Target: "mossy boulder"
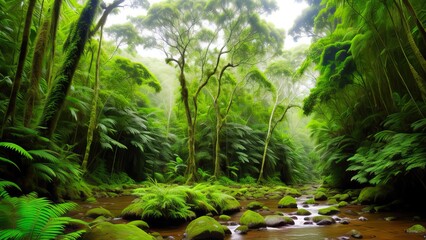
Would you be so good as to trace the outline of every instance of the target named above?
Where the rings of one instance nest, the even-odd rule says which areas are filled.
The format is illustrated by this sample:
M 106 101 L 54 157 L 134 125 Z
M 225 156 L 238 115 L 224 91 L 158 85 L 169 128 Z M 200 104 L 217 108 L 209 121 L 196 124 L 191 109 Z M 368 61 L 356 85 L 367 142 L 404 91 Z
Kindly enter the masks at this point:
M 303 204 L 315 204 L 316 203 L 315 199 L 311 198 L 312 199 L 309 199 L 303 202 Z
M 222 199 L 222 203 L 220 207 L 221 208 L 221 212 L 224 213 L 236 212 L 240 211 L 241 207 L 241 205 L 239 201 L 230 195 L 228 195 L 228 196 Z
M 311 212 L 307 210 L 302 208 L 303 209 L 298 209 L 296 213 L 296 215 L 307 216 L 312 214 Z
M 199 240 L 206 239 L 219 240 L 224 239 L 225 235 L 224 229 L 221 224 L 219 224 L 216 220 L 211 217 L 206 216 L 202 216 L 190 222 L 187 227 L 185 233 L 186 231 L 186 239 L 190 240 L 194 239 Z
M 257 228 L 265 227 L 266 225 L 264 217 L 262 216 L 258 213 L 251 210 L 246 210 L 240 218 L 240 224 L 248 226 L 250 229 Z
M 103 216 L 107 218 L 113 217 L 112 213 L 108 210 L 102 207 L 99 207 L 95 208 L 88 210 L 85 214 L 86 217 L 94 218 L 94 219 L 100 216 Z
M 338 203 L 336 199 L 329 199 L 327 202 L 328 205 L 337 205 Z
M 413 233 L 417 234 L 422 233 L 426 233 L 426 229 L 423 225 L 417 224 L 415 225 L 414 225 L 406 230 L 407 233 Z
M 344 207 L 348 205 L 348 202 L 344 201 L 342 201 L 338 203 L 338 207 Z
M 224 231 L 225 235 L 231 235 L 232 234 L 231 230 L 227 227 L 228 226 L 222 225 L 222 227 Z
M 340 201 L 347 201 L 351 199 L 350 195 L 347 193 L 343 193 L 345 194 L 337 194 L 333 197 L 336 199 Z
M 276 227 L 288 225 L 293 225 L 295 224 L 293 219 L 287 216 L 275 215 L 267 215 L 269 216 L 265 216 L 265 220 L 266 226 L 271 227 Z
M 314 216 L 312 219 L 313 222 L 317 223 L 323 220 L 328 220 L 334 222 L 336 221 L 331 217 L 329 216 Z
M 358 197 L 357 201 L 362 204 L 381 203 L 389 202 L 393 197 L 393 188 L 389 186 L 379 185 L 378 186 L 370 187 L 363 188 L 360 193 Z
M 314 196 L 314 200 L 319 201 L 327 200 L 328 198 L 326 194 L 327 193 L 321 192 L 323 191 L 318 191 Z
M 246 208 L 251 210 L 255 210 L 263 208 L 264 204 L 260 202 L 256 201 L 252 201 L 254 202 L 250 202 L 247 206 Z
M 247 234 L 247 233 L 249 230 L 248 226 L 244 225 L 241 225 L 237 227 L 234 231 L 239 234 Z
M 297 206 L 296 199 L 294 197 L 290 196 L 286 196 L 284 197 L 279 201 L 278 206 L 280 208 L 297 208 Z
M 136 226 L 132 225 L 124 224 L 114 224 L 107 222 L 102 222 L 92 228 L 92 230 L 84 234 L 82 240 L 97 240 L 101 239 L 116 240 L 120 240 L 124 239 L 129 240 L 156 240 L 156 238 L 150 235 L 141 229 Z
M 324 208 L 318 210 L 318 213 L 322 215 L 332 215 L 336 214 L 340 212 L 338 208 L 333 206 Z
M 232 218 L 230 216 L 226 215 L 220 215 L 219 218 L 219 220 L 224 221 L 228 221 Z
M 144 230 L 150 229 L 149 228 L 148 222 L 147 224 L 145 221 L 139 220 L 136 220 L 132 221 L 126 224 L 131 225 L 132 225 L 136 226 L 141 229 Z

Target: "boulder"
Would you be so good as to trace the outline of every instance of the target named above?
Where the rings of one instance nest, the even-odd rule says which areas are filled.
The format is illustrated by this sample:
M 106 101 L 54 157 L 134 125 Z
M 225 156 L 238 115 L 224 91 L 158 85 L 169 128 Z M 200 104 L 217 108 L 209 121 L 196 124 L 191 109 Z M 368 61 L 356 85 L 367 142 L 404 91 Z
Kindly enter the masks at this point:
M 240 218 L 240 224 L 248 226 L 249 229 L 265 227 L 266 225 L 264 217 L 262 216 L 258 213 L 251 210 L 246 210 Z
M 318 191 L 314 196 L 314 200 L 318 201 L 327 200 L 327 196 L 326 193 L 322 192 L 323 191 Z
M 186 239 L 190 240 L 194 239 L 195 240 L 204 240 L 202 239 L 220 240 L 224 239 L 225 235 L 224 229 L 223 229 L 222 225 L 217 222 L 216 220 L 211 217 L 207 216 L 202 216 L 190 222 L 187 227 L 185 231 L 186 235 Z
M 267 215 L 269 216 L 265 216 L 265 218 L 266 226 L 271 227 L 276 227 L 288 225 L 293 225 L 295 224 L 293 219 L 292 218 L 278 215 Z
M 338 207 L 341 208 L 339 207 L 344 207 L 348 205 L 348 203 L 346 201 L 342 201 L 338 203 Z
M 423 225 L 417 224 L 415 225 L 414 225 L 406 230 L 407 233 L 417 233 L 415 234 L 422 233 L 426 233 L 426 229 Z
M 248 226 L 244 225 L 241 225 L 237 227 L 234 231 L 235 233 L 242 234 L 247 234 L 247 233 L 249 230 Z
M 132 225 L 124 224 L 114 224 L 107 222 L 102 222 L 92 228 L 92 230 L 84 234 L 82 240 L 97 240 L 101 239 L 116 240 L 120 240 L 124 239 L 129 240 L 156 240 L 156 238 L 150 235 L 141 229 L 136 226 Z
M 314 216 L 312 220 L 313 220 L 313 222 L 317 223 L 323 220 L 328 220 L 334 223 L 335 221 L 332 217 L 328 216 Z
M 311 212 L 305 209 L 298 209 L 296 213 L 296 215 L 300 215 L 305 216 L 311 215 Z
M 294 197 L 290 196 L 286 196 L 284 197 L 279 201 L 278 206 L 280 208 L 297 208 L 297 206 L 296 199 Z
M 255 210 L 260 209 L 265 206 L 264 205 L 264 204 L 260 202 L 256 201 L 252 201 L 254 202 L 250 202 L 247 206 L 246 208 L 251 210 Z
M 228 221 L 232 218 L 230 216 L 226 215 L 220 215 L 219 218 L 219 220 L 226 221 Z
M 333 206 L 329 207 L 327 207 L 325 208 L 319 209 L 318 213 L 322 215 L 332 215 L 336 214 L 340 212 L 338 208 Z
M 113 217 L 112 213 L 108 210 L 102 207 L 97 207 L 99 208 L 95 208 L 88 210 L 85 214 L 85 216 L 89 217 L 94 219 L 100 216 L 103 216 L 107 218 L 111 218 Z
M 145 221 L 139 220 L 136 220 L 132 221 L 126 224 L 131 225 L 132 225 L 136 226 L 141 229 L 144 230 L 150 229 L 149 228 L 148 222 L 147 224 Z

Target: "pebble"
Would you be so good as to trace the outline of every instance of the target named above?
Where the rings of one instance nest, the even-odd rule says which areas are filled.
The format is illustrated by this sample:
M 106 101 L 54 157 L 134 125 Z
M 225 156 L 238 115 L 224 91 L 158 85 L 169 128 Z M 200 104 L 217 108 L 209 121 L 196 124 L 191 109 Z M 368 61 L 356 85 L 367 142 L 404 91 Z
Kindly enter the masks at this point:
M 365 221 L 369 220 L 365 217 L 362 216 L 357 219 L 360 221 Z

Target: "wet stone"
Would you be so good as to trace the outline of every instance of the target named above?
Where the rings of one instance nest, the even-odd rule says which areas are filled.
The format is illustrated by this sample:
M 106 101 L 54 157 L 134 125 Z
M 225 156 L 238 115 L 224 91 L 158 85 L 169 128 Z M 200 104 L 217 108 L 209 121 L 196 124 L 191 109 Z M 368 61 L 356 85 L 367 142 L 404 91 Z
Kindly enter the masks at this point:
M 357 219 L 360 221 L 365 221 L 369 220 L 365 217 L 362 216 Z
M 313 225 L 313 222 L 311 221 L 306 221 L 302 224 L 307 225 Z
M 333 224 L 333 221 L 332 221 L 328 219 L 324 219 L 320 221 L 316 224 L 319 225 L 329 225 Z

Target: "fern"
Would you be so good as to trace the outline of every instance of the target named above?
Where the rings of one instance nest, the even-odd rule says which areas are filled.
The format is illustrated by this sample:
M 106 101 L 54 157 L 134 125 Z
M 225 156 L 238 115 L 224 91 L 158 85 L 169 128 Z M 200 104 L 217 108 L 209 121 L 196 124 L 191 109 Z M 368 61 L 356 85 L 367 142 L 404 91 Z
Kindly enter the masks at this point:
M 27 151 L 22 147 L 17 144 L 10 142 L 0 142 L 0 147 L 6 148 L 14 151 L 19 153 L 20 155 L 25 157 L 31 160 L 33 159 L 33 158 L 29 152 Z

